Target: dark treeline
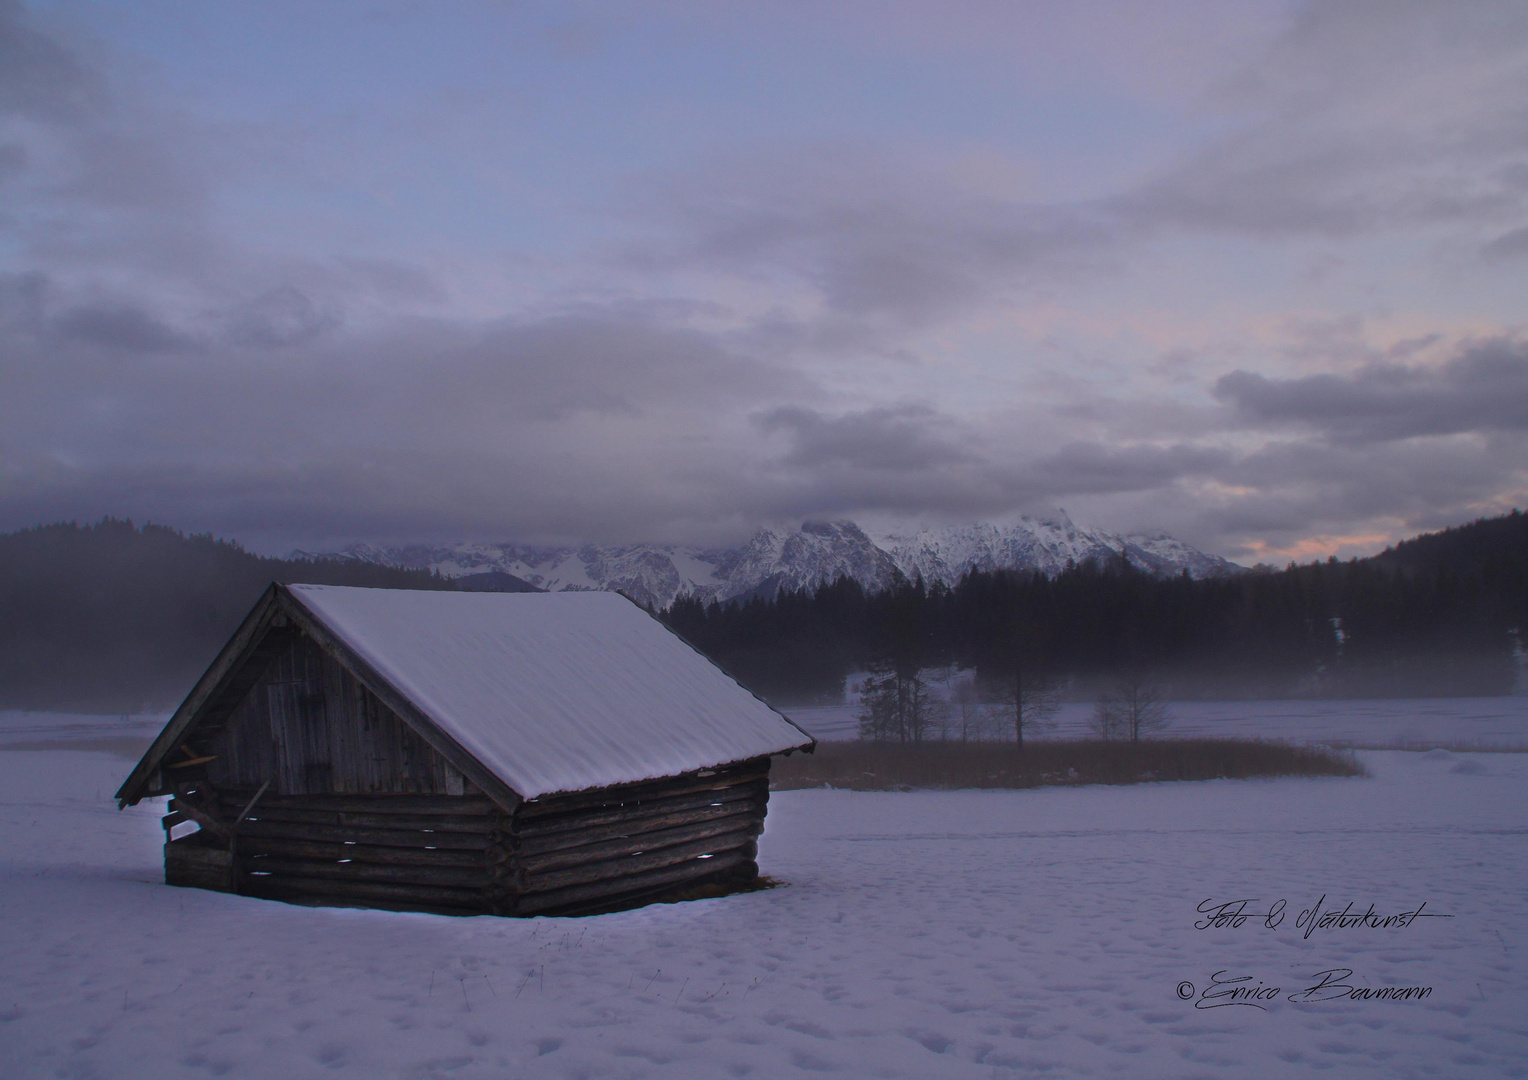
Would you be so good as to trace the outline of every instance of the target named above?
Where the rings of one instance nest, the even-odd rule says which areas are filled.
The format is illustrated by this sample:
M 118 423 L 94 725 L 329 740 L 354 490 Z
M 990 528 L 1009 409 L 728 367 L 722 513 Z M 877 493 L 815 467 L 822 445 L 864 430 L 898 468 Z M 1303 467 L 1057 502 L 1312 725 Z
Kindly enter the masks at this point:
M 681 599 L 663 618 L 763 697 L 781 703 L 839 700 L 847 673 L 870 668 L 908 672 L 951 665 L 974 670 L 996 698 L 1011 686 L 1017 665 L 1030 683 L 1047 682 L 1079 697 L 1092 697 L 1120 674 L 1144 675 L 1175 696 L 1388 696 L 1497 694 L 1511 691 L 1528 628 L 1528 516 L 1515 513 L 1407 541 L 1372 559 L 1326 563 L 1206 581 L 1152 578 L 1121 564 L 1083 565 L 1053 577 L 1024 573 L 973 573 L 951 590 L 909 581 L 872 595 L 851 580 L 726 606 Z M 125 711 L 178 703 L 271 580 L 407 588 L 452 588 L 454 582 L 436 575 L 345 560 L 284 560 L 259 557 L 228 541 L 108 519 L 94 525 L 56 524 L 0 535 L 0 707 Z M 464 589 L 520 587 L 512 580 L 463 582 Z
M 175 705 L 187 692 L 271 581 L 433 589 L 452 587 L 450 581 L 426 571 L 406 571 L 351 561 L 274 559 L 257 556 L 232 543 L 203 535 L 187 536 L 168 528 L 107 519 L 95 525 L 55 524 L 0 535 L 0 707 L 124 711 Z
M 868 668 L 905 670 L 953 665 L 974 670 L 995 695 L 1012 685 L 1015 669 L 1084 697 L 1122 676 L 1147 677 L 1177 697 L 1387 696 L 1489 695 L 1512 691 L 1528 626 L 1528 517 L 1517 513 L 1413 539 L 1370 559 L 1322 563 L 1201 581 L 1153 578 L 1120 562 L 1081 565 L 1053 577 L 1021 572 L 972 573 L 951 589 L 904 581 L 873 595 L 852 581 L 725 605 L 680 599 L 663 615 L 671 626 L 770 701 L 799 703 L 838 700 L 848 672 Z

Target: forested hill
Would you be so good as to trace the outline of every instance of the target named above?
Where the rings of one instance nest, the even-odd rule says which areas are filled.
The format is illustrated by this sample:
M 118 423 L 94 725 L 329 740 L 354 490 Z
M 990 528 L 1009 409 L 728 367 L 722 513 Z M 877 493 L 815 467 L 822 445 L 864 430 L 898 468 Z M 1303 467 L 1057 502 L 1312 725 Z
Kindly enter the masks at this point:
M 1013 680 L 1016 665 L 1081 697 L 1127 671 L 1163 684 L 1167 693 L 1183 697 L 1504 695 L 1523 683 L 1523 644 L 1528 641 L 1528 517 L 1516 512 L 1404 542 L 1371 559 L 1325 562 L 1217 579 L 1153 578 L 1120 561 L 1085 564 L 1052 577 L 1031 573 L 971 573 L 951 589 L 904 581 L 884 593 L 869 594 L 847 579 L 818 590 L 724 606 L 679 601 L 664 615 L 674 628 L 761 695 L 777 702 L 827 701 L 839 696 L 847 673 L 881 663 L 909 671 L 953 665 L 975 671 L 994 692 Z
M 1481 576 L 1497 581 L 1520 597 L 1528 593 L 1528 514 L 1515 510 L 1510 514 L 1419 536 L 1395 545 L 1368 561 L 1385 568 L 1411 572 L 1439 573 L 1445 571 L 1456 575 Z
M 168 528 L 107 519 L 95 525 L 55 524 L 0 535 L 0 707 L 108 711 L 173 707 L 187 692 L 271 581 L 427 589 L 452 588 L 452 582 L 426 571 L 408 571 L 342 560 L 284 560 L 259 557 L 233 543 L 206 536 L 187 536 Z

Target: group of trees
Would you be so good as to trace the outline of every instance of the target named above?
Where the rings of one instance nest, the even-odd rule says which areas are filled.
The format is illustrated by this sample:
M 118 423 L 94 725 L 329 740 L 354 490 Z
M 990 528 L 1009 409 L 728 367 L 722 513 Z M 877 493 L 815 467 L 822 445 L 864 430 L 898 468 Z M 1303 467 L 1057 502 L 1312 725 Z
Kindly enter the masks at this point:
M 981 698 L 1012 703 L 1013 737 L 1023 738 L 1038 701 L 1062 688 L 1071 697 L 1093 698 L 1134 676 L 1177 697 L 1420 696 L 1508 694 L 1521 675 L 1528 624 L 1528 516 L 1517 513 L 1409 541 L 1371 559 L 1324 562 L 1205 580 L 1152 577 L 1120 561 L 1079 565 L 1056 575 L 1003 571 L 970 573 L 952 588 L 904 580 L 881 592 L 868 592 L 852 580 L 724 605 L 682 597 L 661 617 L 766 699 L 797 704 L 841 700 L 847 673 L 870 669 L 876 681 L 873 729 L 916 741 L 930 728 L 917 711 L 919 672 L 951 666 L 974 672 Z
M 1025 678 L 1018 667 L 1012 686 L 982 687 L 973 680 L 959 678 L 952 669 L 910 671 L 883 662 L 872 666 L 857 688 L 861 739 L 917 746 L 927 742 L 1013 742 L 1022 750 L 1027 739 L 1054 729 L 1053 718 L 1062 703 L 1061 686 L 1049 678 Z M 1094 704 L 1091 729 L 1100 739 L 1135 741 L 1165 728 L 1170 720 L 1163 687 L 1140 672 L 1125 672 L 1103 689 Z

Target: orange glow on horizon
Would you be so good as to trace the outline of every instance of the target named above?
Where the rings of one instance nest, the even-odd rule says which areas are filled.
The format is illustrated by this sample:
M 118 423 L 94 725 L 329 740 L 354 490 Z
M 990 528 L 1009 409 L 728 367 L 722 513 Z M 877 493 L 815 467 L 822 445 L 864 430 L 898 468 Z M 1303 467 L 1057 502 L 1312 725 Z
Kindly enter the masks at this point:
M 1343 558 L 1376 554 L 1397 541 L 1395 535 L 1390 533 L 1362 533 L 1358 534 L 1333 535 L 1325 534 L 1302 539 L 1290 545 L 1275 547 L 1260 541 L 1249 542 L 1246 547 L 1254 561 L 1280 567 L 1290 562 L 1303 563 L 1324 560 L 1333 555 Z

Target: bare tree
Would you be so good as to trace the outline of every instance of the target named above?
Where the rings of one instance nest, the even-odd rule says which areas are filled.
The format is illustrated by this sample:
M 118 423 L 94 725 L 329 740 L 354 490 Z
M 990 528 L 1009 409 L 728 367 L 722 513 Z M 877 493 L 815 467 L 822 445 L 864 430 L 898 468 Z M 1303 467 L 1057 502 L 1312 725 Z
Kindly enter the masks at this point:
M 967 680 L 956 684 L 952 694 L 954 720 L 958 725 L 960 742 L 986 739 L 991 710 L 973 681 Z
M 1018 747 L 1022 749 L 1026 733 L 1031 736 L 1054 727 L 1051 719 L 1060 706 L 1060 691 L 1053 681 L 1040 673 L 1027 668 L 1020 656 L 1016 655 L 1011 679 L 1001 700 L 1009 706 L 1012 725 Z
M 1132 742 L 1139 742 L 1142 736 L 1165 728 L 1169 722 L 1168 704 L 1159 685 L 1150 681 L 1140 673 L 1126 673 L 1117 679 L 1110 691 L 1101 696 L 1097 703 L 1093 724 L 1095 730 L 1102 739 L 1127 739 Z
M 861 739 L 920 744 L 936 731 L 942 733 L 948 718 L 948 708 L 930 689 L 920 671 L 889 663 L 873 665 L 860 690 L 861 713 L 859 717 Z

